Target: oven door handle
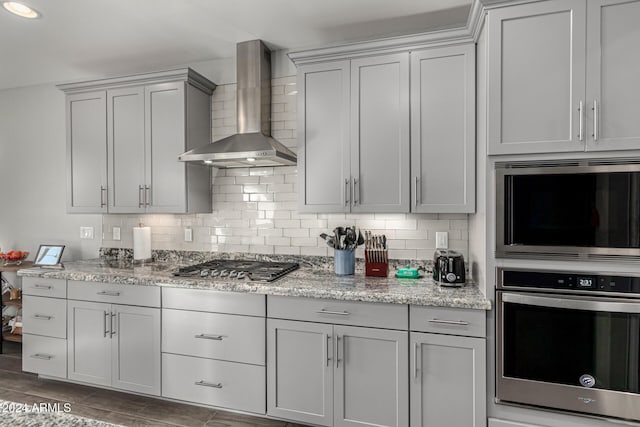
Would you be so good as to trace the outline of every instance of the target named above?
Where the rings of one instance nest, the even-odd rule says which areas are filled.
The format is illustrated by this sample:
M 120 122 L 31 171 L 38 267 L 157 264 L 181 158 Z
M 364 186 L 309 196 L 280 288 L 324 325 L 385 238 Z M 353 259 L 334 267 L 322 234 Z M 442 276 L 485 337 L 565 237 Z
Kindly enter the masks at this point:
M 633 313 L 640 313 L 640 304 L 636 301 L 629 301 L 629 302 L 606 300 L 583 298 L 572 296 L 556 296 L 550 297 L 525 294 L 508 293 L 504 292 L 501 301 L 511 303 L 538 306 L 566 309 L 606 312 Z

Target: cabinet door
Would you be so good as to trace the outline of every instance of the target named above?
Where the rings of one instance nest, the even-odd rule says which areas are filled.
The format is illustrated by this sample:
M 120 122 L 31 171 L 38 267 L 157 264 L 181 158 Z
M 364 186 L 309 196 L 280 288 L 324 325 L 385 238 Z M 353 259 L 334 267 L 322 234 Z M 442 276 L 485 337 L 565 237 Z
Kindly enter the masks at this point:
M 317 323 L 267 319 L 267 414 L 273 416 L 301 422 L 327 426 L 333 425 L 333 366 L 334 362 L 332 326 Z
M 111 385 L 111 340 L 109 334 L 110 304 L 68 300 L 68 378 L 74 380 L 101 385 Z
M 413 196 L 411 208 L 413 212 L 474 212 L 475 208 L 475 46 L 471 44 L 415 52 L 411 52 L 411 161 Z
M 112 377 L 112 387 L 153 395 L 160 395 L 160 380 L 161 376 L 160 367 L 161 354 L 160 341 L 160 308 L 154 308 L 118 305 L 112 305 L 110 322 Z
M 584 116 L 579 106 L 585 107 L 585 0 L 553 0 L 498 9 L 489 13 L 488 30 L 489 43 L 488 120 L 488 154 L 505 154 L 584 151 L 585 128 L 580 129 Z
M 145 86 L 145 156 L 147 164 L 146 173 L 146 191 L 147 213 L 181 213 L 186 212 L 186 166 L 184 162 L 178 161 L 178 156 L 185 151 L 185 96 L 184 81 Z
M 407 426 L 409 414 L 408 377 L 408 333 L 404 332 L 357 327 L 334 326 L 334 335 L 336 339 L 336 361 L 334 403 L 335 407 L 334 426 Z
M 588 113 L 587 128 L 587 150 L 640 149 L 640 92 L 637 81 L 640 74 L 640 25 L 640 1 L 602 0 L 588 0 L 587 5 L 587 86 Z
M 351 60 L 351 139 L 352 208 L 352 212 L 409 212 L 409 153 L 410 147 L 409 124 L 409 53 L 403 53 Z
M 106 93 L 102 91 L 87 93 L 66 96 L 66 131 L 67 137 L 66 146 L 67 168 L 67 212 L 72 213 L 98 213 L 107 212 L 107 143 L 106 120 Z
M 349 137 L 349 61 L 338 61 L 301 67 L 298 71 L 298 153 L 298 209 L 303 212 L 348 212 L 350 208 Z
M 107 129 L 109 192 L 109 213 L 138 213 L 146 211 L 144 206 L 145 162 L 144 129 L 144 87 L 133 87 L 132 88 L 116 89 L 107 91 Z
M 485 339 L 435 334 L 415 333 L 411 332 L 411 365 L 412 369 L 410 383 L 411 405 L 411 426 L 457 427 L 461 426 L 478 427 L 486 425 L 486 344 Z

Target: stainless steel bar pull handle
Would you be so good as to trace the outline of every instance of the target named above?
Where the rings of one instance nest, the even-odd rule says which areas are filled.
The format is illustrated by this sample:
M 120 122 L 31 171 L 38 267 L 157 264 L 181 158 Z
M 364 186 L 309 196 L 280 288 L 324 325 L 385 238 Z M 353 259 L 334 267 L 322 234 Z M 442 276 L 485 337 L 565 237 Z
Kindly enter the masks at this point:
M 419 178 L 420 177 L 416 176 L 414 178 L 414 206 L 416 206 L 417 207 L 419 203 Z
M 318 314 L 324 314 L 337 315 L 346 316 L 350 315 L 350 313 L 346 311 L 340 311 L 342 312 L 337 311 L 333 311 L 322 309 L 318 311 L 315 312 Z
M 582 99 L 579 103 L 578 111 L 579 113 L 579 130 L 578 137 L 579 141 L 583 141 L 583 128 L 584 124 L 583 115 L 584 114 L 583 107 L 583 103 Z
M 350 201 L 349 192 L 350 187 L 349 184 L 350 180 L 349 179 L 345 179 L 345 205 L 348 206 Z
M 358 204 L 359 202 L 359 192 L 360 194 L 359 180 L 358 178 L 354 178 L 353 183 L 353 202 L 354 206 Z
M 144 185 L 145 190 L 144 197 L 145 206 L 150 206 L 151 202 L 151 188 L 152 187 Z
M 54 356 L 52 355 L 37 353 L 32 355 L 29 357 L 33 358 L 45 360 L 50 360 L 54 358 Z
M 197 381 L 193 384 L 200 386 L 203 386 L 208 387 L 222 389 L 223 387 L 222 383 L 213 383 L 207 382 L 203 380 L 199 380 L 201 381 Z
M 53 316 L 37 314 L 36 314 L 32 316 L 34 319 L 43 320 L 49 320 L 53 319 Z
M 593 134 L 592 134 L 594 141 L 597 141 L 599 136 L 598 135 L 598 109 L 597 100 L 594 99 L 593 104 L 592 111 L 593 109 Z
M 33 288 L 47 290 L 51 290 L 52 288 L 52 286 L 46 285 L 37 284 L 33 285 Z
M 110 338 L 111 338 L 116 334 L 116 330 L 114 322 L 115 320 L 117 323 L 117 313 L 113 313 L 113 312 L 110 314 L 111 318 L 110 325 L 111 329 L 110 334 Z
M 326 333 L 325 346 L 326 344 L 325 353 L 326 365 L 327 367 L 331 366 L 329 365 L 332 358 L 330 357 L 329 352 L 331 348 L 330 343 L 331 339 L 331 335 L 327 334 Z
M 120 292 L 114 291 L 101 291 L 96 293 L 99 295 L 106 296 L 120 296 Z
M 429 323 L 444 324 L 448 325 L 465 326 L 469 325 L 469 322 L 464 321 L 460 320 L 446 320 L 436 319 L 432 319 L 428 321 Z
M 414 358 L 414 378 L 418 378 L 418 367 L 417 369 L 418 363 L 418 344 L 419 343 L 415 342 L 413 344 L 414 355 L 413 360 Z
M 107 324 L 107 319 L 110 315 L 111 314 L 106 311 L 104 311 L 103 323 L 103 327 L 104 331 L 103 337 L 107 338 L 106 337 L 108 333 Z
M 143 197 L 144 186 L 143 185 L 139 185 L 138 193 L 139 199 L 139 208 L 141 208 L 144 206 Z
M 100 207 L 102 207 L 106 206 L 106 199 L 105 195 L 106 189 L 107 188 L 102 185 L 100 187 Z
M 336 367 L 339 367 L 339 365 L 342 360 L 342 359 L 340 356 L 340 344 L 342 340 L 342 337 L 338 335 L 336 337 Z
M 198 339 L 202 339 L 215 340 L 219 341 L 223 340 L 224 336 L 220 335 L 214 335 L 206 334 L 202 333 L 202 334 L 195 335 L 194 337 Z

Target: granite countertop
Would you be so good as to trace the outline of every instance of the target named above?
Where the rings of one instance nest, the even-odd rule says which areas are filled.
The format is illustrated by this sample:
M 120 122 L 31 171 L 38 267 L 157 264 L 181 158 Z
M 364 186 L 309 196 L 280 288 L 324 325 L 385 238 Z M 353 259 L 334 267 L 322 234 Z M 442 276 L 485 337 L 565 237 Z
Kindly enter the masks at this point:
M 49 270 L 36 268 L 22 269 L 17 274 L 21 276 L 55 278 L 72 280 L 110 283 L 176 287 L 287 296 L 335 299 L 340 300 L 405 304 L 490 310 L 492 304 L 480 291 L 476 285 L 469 283 L 460 288 L 441 287 L 428 276 L 417 279 L 399 279 L 392 276 L 387 278 L 369 277 L 358 271 L 352 276 L 337 276 L 331 271 L 304 266 L 282 278 L 270 283 L 246 280 L 222 279 L 212 280 L 208 279 L 177 277 L 172 274 L 178 268 L 178 264 L 171 262 L 156 262 L 145 265 L 134 265 L 130 263 L 96 260 L 66 262 L 64 270 Z

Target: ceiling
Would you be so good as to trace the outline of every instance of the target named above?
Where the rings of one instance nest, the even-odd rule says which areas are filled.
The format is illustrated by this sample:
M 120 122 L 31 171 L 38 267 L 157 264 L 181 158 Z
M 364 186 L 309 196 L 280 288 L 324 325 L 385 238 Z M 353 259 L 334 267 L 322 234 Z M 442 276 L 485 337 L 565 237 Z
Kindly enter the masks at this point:
M 235 43 L 258 38 L 264 40 L 271 49 L 294 49 L 325 46 L 389 36 L 417 33 L 435 29 L 463 26 L 466 22 L 471 0 L 153 0 L 24 0 L 43 14 L 41 19 L 31 20 L 15 17 L 0 7 L 0 59 L 0 89 L 85 78 L 94 78 L 157 70 L 198 62 L 235 57 Z

